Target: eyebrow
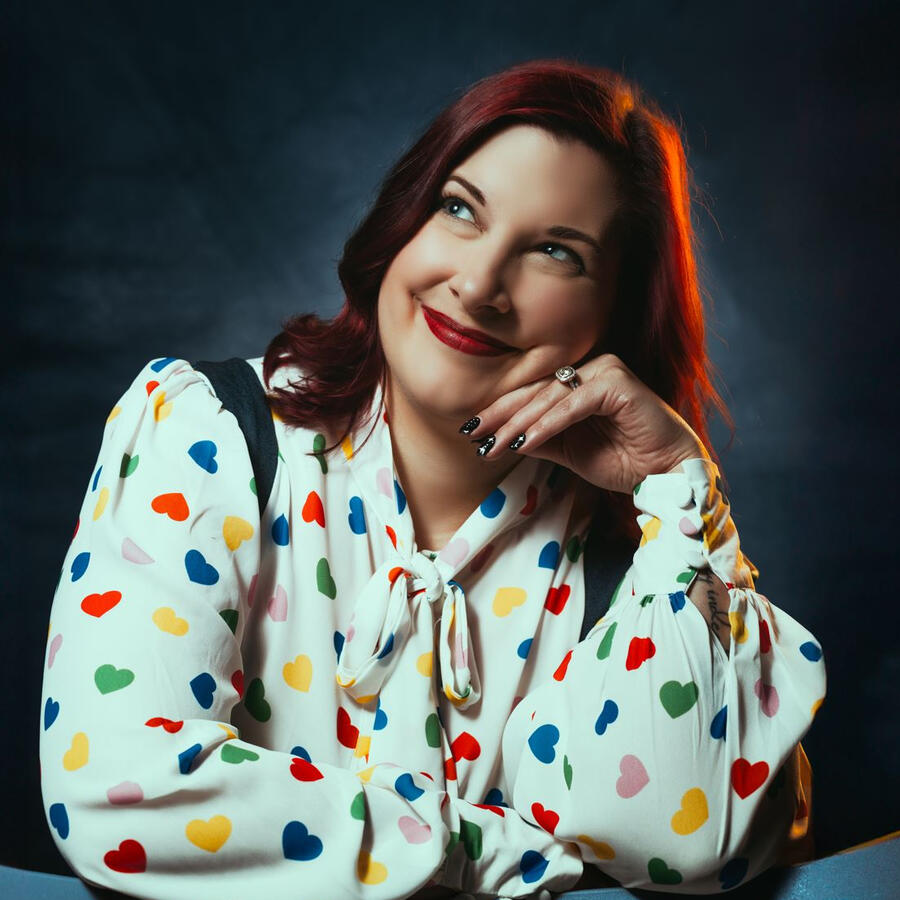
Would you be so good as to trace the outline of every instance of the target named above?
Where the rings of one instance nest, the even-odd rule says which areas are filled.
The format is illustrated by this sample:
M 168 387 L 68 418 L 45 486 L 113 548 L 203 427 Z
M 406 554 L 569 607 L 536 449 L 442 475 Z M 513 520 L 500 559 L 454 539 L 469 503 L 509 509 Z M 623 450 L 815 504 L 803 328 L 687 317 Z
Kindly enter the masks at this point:
M 558 238 L 582 241 L 591 247 L 598 257 L 602 256 L 603 248 L 600 243 L 589 235 L 577 229 L 562 225 L 554 225 L 547 228 L 546 232 L 550 235 Z M 482 206 L 487 207 L 487 201 L 482 191 L 466 179 L 458 174 L 454 174 L 448 177 L 447 181 L 456 181 L 466 188 Z

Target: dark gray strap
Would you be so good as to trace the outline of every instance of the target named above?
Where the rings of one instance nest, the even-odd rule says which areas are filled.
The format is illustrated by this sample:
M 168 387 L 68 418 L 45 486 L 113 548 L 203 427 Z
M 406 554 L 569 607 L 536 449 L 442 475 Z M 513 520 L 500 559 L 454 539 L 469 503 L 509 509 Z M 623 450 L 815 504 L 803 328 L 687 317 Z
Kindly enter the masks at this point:
M 218 398 L 224 407 L 234 414 L 244 434 L 253 468 L 256 491 L 261 516 L 267 504 L 271 491 L 277 466 L 278 448 L 271 412 L 264 389 L 256 373 L 247 361 L 239 358 L 232 358 L 221 362 L 201 361 L 192 363 L 193 367 L 207 376 Z
M 622 539 L 605 539 L 598 528 L 595 535 L 593 529 L 588 535 L 585 545 L 583 562 L 585 583 L 585 612 L 579 641 L 583 639 L 599 618 L 606 614 L 614 595 L 632 562 L 637 547 L 629 541 Z M 596 539 L 592 540 L 592 534 Z

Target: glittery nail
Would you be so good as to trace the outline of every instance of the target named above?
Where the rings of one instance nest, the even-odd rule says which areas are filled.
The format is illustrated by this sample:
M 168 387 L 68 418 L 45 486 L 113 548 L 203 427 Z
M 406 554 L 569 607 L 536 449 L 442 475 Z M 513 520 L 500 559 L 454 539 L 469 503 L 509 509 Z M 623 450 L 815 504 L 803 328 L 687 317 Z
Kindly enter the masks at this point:
M 479 417 L 476 416 L 466 421 L 459 429 L 460 433 L 468 434 L 477 428 L 481 421 Z
M 519 449 L 522 445 L 526 439 L 526 435 L 523 433 L 517 437 L 509 444 L 509 448 L 514 451 Z
M 485 456 L 487 453 L 493 446 L 496 440 L 495 435 L 491 434 L 478 446 L 477 453 L 481 456 Z

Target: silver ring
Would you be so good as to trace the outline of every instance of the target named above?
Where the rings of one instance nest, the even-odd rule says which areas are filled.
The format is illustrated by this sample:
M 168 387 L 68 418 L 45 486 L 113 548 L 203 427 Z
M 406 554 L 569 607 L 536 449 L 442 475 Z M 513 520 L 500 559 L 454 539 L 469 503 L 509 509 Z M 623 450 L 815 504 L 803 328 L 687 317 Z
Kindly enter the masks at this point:
M 581 384 L 574 367 L 566 365 L 556 370 L 555 376 L 561 383 L 566 384 L 573 390 Z

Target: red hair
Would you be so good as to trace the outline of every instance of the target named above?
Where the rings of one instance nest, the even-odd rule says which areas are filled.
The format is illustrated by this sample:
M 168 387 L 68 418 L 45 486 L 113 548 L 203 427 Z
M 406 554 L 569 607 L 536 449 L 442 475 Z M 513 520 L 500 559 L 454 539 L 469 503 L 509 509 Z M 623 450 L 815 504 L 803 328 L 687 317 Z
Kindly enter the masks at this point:
M 337 270 L 346 297 L 342 310 L 330 321 L 309 313 L 289 318 L 265 351 L 263 371 L 267 386 L 278 367 L 294 364 L 305 373 L 302 382 L 270 390 L 270 405 L 284 423 L 317 428 L 336 438 L 325 452 L 339 445 L 359 424 L 385 374 L 385 363 L 378 336 L 376 304 L 382 278 L 393 259 L 434 213 L 443 183 L 450 171 L 497 133 L 514 124 L 534 124 L 563 139 L 578 139 L 605 156 L 617 174 L 622 200 L 610 230 L 622 253 L 610 324 L 602 341 L 602 352 L 615 353 L 629 369 L 688 422 L 718 465 L 719 459 L 709 439 L 706 418 L 711 406 L 718 410 L 734 438 L 734 421 L 711 381 L 717 371 L 706 353 L 704 316 L 691 221 L 691 193 L 696 189 L 677 126 L 635 85 L 614 71 L 564 60 L 534 60 L 480 79 L 440 113 L 387 174 L 372 209 L 346 242 Z M 602 490 L 609 515 L 600 529 L 635 539 L 639 537 L 631 496 Z M 579 363 L 601 352 L 596 346 Z

